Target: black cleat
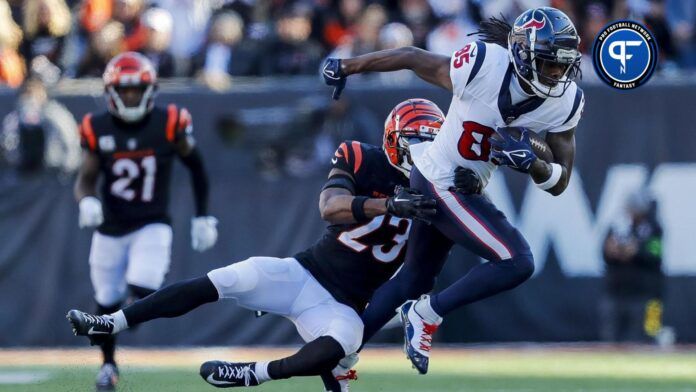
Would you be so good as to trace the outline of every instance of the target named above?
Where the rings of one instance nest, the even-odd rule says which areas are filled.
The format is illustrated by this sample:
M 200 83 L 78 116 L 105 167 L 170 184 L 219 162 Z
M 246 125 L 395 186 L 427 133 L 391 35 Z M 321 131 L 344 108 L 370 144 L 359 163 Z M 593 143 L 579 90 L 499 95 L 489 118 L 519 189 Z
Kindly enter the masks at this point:
M 66 316 L 72 326 L 73 332 L 76 336 L 86 336 L 89 338 L 91 345 L 100 345 L 108 337 L 113 333 L 114 323 L 112 317 L 107 315 L 101 316 L 91 314 L 77 310 L 70 310 Z
M 241 363 L 237 363 L 221 361 L 209 361 L 202 364 L 200 368 L 200 376 L 208 383 L 219 388 L 256 386 L 260 384 L 255 373 L 255 362 Z
M 96 391 L 113 391 L 118 381 L 119 375 L 118 369 L 115 364 L 106 363 L 102 366 L 97 375 L 96 382 Z

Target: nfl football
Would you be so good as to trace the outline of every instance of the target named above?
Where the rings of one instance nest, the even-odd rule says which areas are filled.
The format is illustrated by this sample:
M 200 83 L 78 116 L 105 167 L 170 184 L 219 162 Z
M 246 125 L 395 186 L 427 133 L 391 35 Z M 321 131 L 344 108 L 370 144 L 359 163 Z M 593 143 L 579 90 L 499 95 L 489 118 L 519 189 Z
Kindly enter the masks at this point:
M 532 131 L 529 131 L 530 142 L 533 150 L 536 156 L 544 161 L 548 163 L 554 162 L 554 157 L 552 152 L 550 148 L 543 137 Z M 515 139 L 519 140 L 521 133 L 523 128 L 517 127 L 510 127 L 506 128 L 508 133 Z M 500 138 L 498 133 L 494 133 L 491 138 L 499 140 Z

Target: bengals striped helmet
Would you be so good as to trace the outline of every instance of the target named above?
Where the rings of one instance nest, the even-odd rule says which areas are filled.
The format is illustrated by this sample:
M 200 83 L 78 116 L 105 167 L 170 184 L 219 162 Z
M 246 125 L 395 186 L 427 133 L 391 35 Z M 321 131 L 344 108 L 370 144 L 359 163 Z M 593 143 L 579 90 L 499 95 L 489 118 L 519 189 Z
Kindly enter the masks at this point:
M 109 61 L 103 75 L 103 79 L 108 109 L 115 116 L 127 122 L 135 122 L 143 118 L 153 108 L 157 82 L 157 74 L 150 60 L 138 52 L 126 52 L 118 55 Z M 134 87 L 142 89 L 142 94 L 137 104 L 128 105 L 120 95 L 121 89 Z
M 402 102 L 395 106 L 386 119 L 384 129 L 383 147 L 390 164 L 408 176 L 413 165 L 409 149 L 410 145 L 434 139 L 444 121 L 444 115 L 438 106 L 429 100 L 418 98 L 413 98 Z

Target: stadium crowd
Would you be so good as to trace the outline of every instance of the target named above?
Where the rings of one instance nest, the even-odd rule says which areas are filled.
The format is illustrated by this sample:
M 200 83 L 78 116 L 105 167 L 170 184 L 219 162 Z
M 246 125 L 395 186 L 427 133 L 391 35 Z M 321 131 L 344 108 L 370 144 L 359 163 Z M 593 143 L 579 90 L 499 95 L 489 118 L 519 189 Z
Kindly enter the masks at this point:
M 550 5 L 565 11 L 575 21 L 582 37 L 582 48 L 587 54 L 597 32 L 610 20 L 628 18 L 643 21 L 656 35 L 661 53 L 661 72 L 677 72 L 681 69 L 696 67 L 696 2 L 684 0 L 316 0 L 0 0 L 0 83 L 16 88 L 31 74 L 38 74 L 49 84 L 63 78 L 100 77 L 107 60 L 123 50 L 141 51 L 153 61 L 162 77 L 194 77 L 212 87 L 224 88 L 229 85 L 230 76 L 294 75 L 316 73 L 322 59 L 328 56 L 351 56 L 385 48 L 413 45 L 443 54 L 452 53 L 474 37 L 469 36 L 483 17 L 503 15 L 509 20 L 526 8 Z M 388 80 L 398 81 L 411 76 L 407 73 L 402 75 L 390 75 Z

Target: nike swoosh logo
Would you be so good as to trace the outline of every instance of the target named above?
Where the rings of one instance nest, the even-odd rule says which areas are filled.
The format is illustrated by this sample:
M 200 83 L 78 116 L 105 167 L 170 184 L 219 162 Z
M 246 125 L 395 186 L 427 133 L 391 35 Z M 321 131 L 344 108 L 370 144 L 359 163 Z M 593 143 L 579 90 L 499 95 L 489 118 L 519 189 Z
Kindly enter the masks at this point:
M 206 379 L 207 382 L 214 385 L 225 385 L 236 384 L 235 382 L 223 381 L 221 381 L 213 379 L 213 374 L 215 373 L 211 373 Z
M 527 153 L 523 152 L 511 152 L 510 155 L 523 158 L 527 156 Z
M 97 331 L 94 330 L 94 327 L 92 327 L 88 330 L 88 334 L 91 335 L 109 334 L 109 332 Z
M 337 157 L 333 157 L 331 160 L 332 164 L 336 164 L 338 160 Z
M 410 199 L 406 199 L 396 198 L 393 200 L 396 202 L 406 201 L 410 201 Z

